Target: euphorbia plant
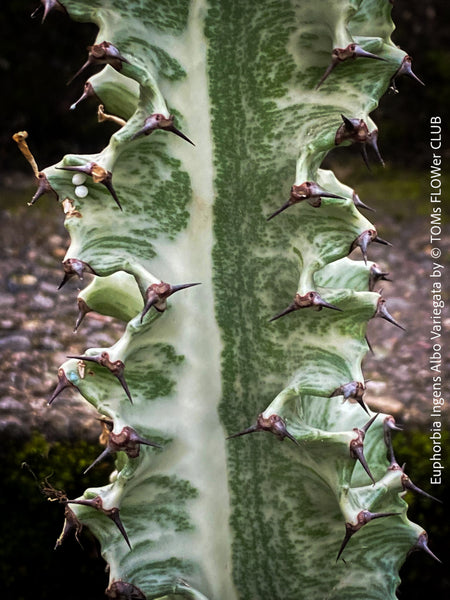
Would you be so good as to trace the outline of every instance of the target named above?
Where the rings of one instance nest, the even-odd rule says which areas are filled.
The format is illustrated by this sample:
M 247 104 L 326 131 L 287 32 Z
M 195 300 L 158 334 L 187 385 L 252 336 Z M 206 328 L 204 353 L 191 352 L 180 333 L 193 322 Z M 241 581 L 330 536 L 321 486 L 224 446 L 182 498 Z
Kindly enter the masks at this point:
M 66 155 L 59 164 L 36 173 L 39 184 L 33 202 L 50 191 L 63 203 L 70 238 L 61 285 L 88 272 L 94 277 L 79 295 L 77 328 L 92 310 L 126 322 L 123 336 L 110 348 L 81 349 L 61 366 L 51 404 L 67 386 L 76 388 L 103 416 L 107 454 L 116 453 L 116 468 L 109 483 L 73 499 L 56 495 L 65 504 L 66 524 L 58 546 L 71 531 L 87 526 L 98 538 L 111 575 L 107 595 L 112 598 L 207 598 L 211 600 L 395 598 L 399 568 L 411 548 L 428 549 L 425 532 L 407 519 L 403 492 L 414 486 L 392 455 L 391 432 L 398 427 L 390 415 L 373 413 L 364 401 L 365 379 L 360 365 L 368 349 L 366 326 L 369 319 L 381 317 L 397 326 L 375 284 L 388 275 L 368 259 L 370 242 L 386 243 L 360 211 L 366 208 L 356 193 L 320 165 L 333 147 L 358 144 L 366 163 L 380 159 L 376 127 L 369 116 L 381 95 L 404 73 L 414 77 L 409 57 L 391 42 L 390 3 L 386 0 L 194 1 L 44 0 L 44 17 L 53 8 L 67 11 L 73 19 L 96 22 L 99 34 L 76 78 L 90 75 L 82 97 L 96 95 L 102 102 L 101 117 L 114 119 L 118 127 L 108 146 L 96 155 Z M 358 247 L 363 258 L 347 258 Z

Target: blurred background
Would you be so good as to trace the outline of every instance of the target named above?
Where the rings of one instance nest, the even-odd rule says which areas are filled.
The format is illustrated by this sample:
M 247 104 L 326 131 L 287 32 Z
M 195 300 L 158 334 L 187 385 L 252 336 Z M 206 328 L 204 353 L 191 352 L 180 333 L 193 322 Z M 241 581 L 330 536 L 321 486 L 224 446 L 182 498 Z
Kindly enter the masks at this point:
M 41 27 L 41 16 L 30 19 L 40 0 L 3 0 L 0 13 L 0 72 L 2 81 L 0 143 L 0 348 L 2 371 L 0 382 L 0 476 L 2 482 L 0 536 L 0 575 L 4 600 L 102 598 L 108 578 L 94 538 L 85 533 L 80 537 L 83 549 L 72 539 L 56 551 L 52 550 L 63 525 L 63 506 L 47 502 L 37 482 L 45 480 L 71 497 L 77 497 L 85 487 L 106 482 L 112 463 L 104 462 L 86 477 L 80 474 L 102 450 L 97 441 L 101 430 L 94 411 L 68 390 L 49 408 L 46 403 L 55 385 L 57 369 L 68 353 L 81 353 L 85 348 L 111 345 L 121 334 L 121 326 L 107 318 L 90 314 L 78 332 L 72 333 L 77 314 L 75 299 L 79 282 L 72 281 L 55 294 L 62 277 L 61 261 L 69 244 L 62 212 L 51 197 L 45 197 L 33 208 L 26 205 L 36 190 L 31 170 L 10 138 L 15 131 L 28 130 L 30 147 L 41 169 L 57 161 L 68 152 L 95 153 L 105 146 L 116 127 L 97 123 L 95 99 L 87 100 L 71 112 L 68 107 L 83 93 L 83 76 L 67 87 L 66 83 L 86 60 L 86 47 L 95 41 L 96 26 L 71 22 L 65 15 L 54 11 Z M 376 225 L 379 235 L 393 243 L 393 248 L 371 247 L 369 254 L 394 280 L 382 286 L 390 313 L 406 327 L 407 332 L 385 325 L 369 325 L 368 336 L 375 351 L 365 359 L 364 371 L 369 383 L 365 399 L 371 408 L 393 414 L 405 430 L 395 436 L 395 454 L 416 485 L 444 501 L 449 500 L 448 478 L 439 486 L 430 486 L 430 445 L 431 373 L 429 368 L 431 299 L 430 294 L 429 217 L 430 117 L 441 116 L 444 125 L 442 189 L 448 190 L 448 123 L 450 100 L 450 3 L 445 0 L 394 0 L 393 17 L 398 27 L 392 40 L 413 57 L 413 70 L 426 84 L 425 88 L 406 76 L 398 80 L 399 94 L 386 93 L 372 117 L 380 129 L 379 146 L 387 167 L 374 166 L 368 173 L 357 151 L 331 151 L 324 166 L 333 168 L 343 182 L 356 189 L 362 201 L 377 211 L 367 215 Z M 410 556 L 401 572 L 400 600 L 450 597 L 449 570 L 418 551 Z M 444 505 L 407 493 L 410 519 L 424 526 L 430 537 L 430 549 L 446 563 L 448 559 L 449 520 Z M 448 204 L 445 206 L 442 264 L 449 268 Z M 442 447 L 448 442 L 448 414 Z M 447 334 L 444 358 L 448 365 L 449 352 Z M 448 393 L 448 379 L 442 394 Z

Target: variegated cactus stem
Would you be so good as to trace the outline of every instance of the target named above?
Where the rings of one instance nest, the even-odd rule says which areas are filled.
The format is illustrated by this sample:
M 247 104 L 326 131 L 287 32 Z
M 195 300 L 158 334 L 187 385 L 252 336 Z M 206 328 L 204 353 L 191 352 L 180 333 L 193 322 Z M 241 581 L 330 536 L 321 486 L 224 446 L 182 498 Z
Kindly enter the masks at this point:
M 414 77 L 409 56 L 391 42 L 390 3 L 386 0 L 302 0 L 272 1 L 204 0 L 41 0 L 46 27 L 51 26 L 49 12 L 63 9 L 75 20 L 95 22 L 100 28 L 85 62 L 72 79 L 74 86 L 89 76 L 71 110 L 88 97 L 100 101 L 99 116 L 117 123 L 107 148 L 94 155 L 66 155 L 57 165 L 35 172 L 39 188 L 32 202 L 49 190 L 62 202 L 71 242 L 65 258 L 63 285 L 73 277 L 93 279 L 79 294 L 75 330 L 95 311 L 124 322 L 124 334 L 109 348 L 80 349 L 59 368 L 58 383 L 49 400 L 51 405 L 67 387 L 77 390 L 101 414 L 106 447 L 86 472 L 109 454 L 116 454 L 116 468 L 108 482 L 65 502 L 66 522 L 58 547 L 72 530 L 77 538 L 87 526 L 99 540 L 109 568 L 108 597 L 125 599 L 300 600 L 312 598 L 374 600 L 394 598 L 399 581 L 398 571 L 411 549 L 420 548 L 431 554 L 423 528 L 408 521 L 405 492 L 417 489 L 395 460 L 390 437 L 399 427 L 391 415 L 374 413 L 364 399 L 366 384 L 361 365 L 368 350 L 367 322 L 380 317 L 397 326 L 396 335 L 407 336 L 376 286 L 391 275 L 370 260 L 371 242 L 389 245 L 360 211 L 370 209 L 352 189 L 320 166 L 330 149 L 357 144 L 367 165 L 369 149 L 381 163 L 377 127 L 370 117 L 381 95 L 403 74 Z

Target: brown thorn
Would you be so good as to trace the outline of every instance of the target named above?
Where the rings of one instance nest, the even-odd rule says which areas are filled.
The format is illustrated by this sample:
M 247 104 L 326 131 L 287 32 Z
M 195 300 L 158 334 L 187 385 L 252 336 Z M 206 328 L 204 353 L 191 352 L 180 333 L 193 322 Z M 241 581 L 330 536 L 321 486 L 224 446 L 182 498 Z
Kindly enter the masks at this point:
M 101 496 L 97 496 L 91 499 L 73 500 L 67 500 L 66 502 L 70 504 L 76 504 L 91 507 L 101 512 L 115 523 L 130 549 L 131 550 L 131 545 L 126 532 L 119 515 L 119 509 L 115 507 L 108 509 L 103 509 L 103 502 Z
M 376 413 L 360 430 L 364 432 L 364 434 L 366 434 L 368 430 L 373 423 L 376 419 L 378 417 L 379 413 Z
M 424 82 L 417 77 L 412 70 L 412 60 L 410 56 L 406 55 L 403 59 L 402 63 L 392 78 L 390 84 L 390 88 L 394 93 L 398 93 L 398 90 L 396 86 L 396 79 L 402 75 L 406 75 L 410 77 L 416 81 L 423 86 L 425 86 Z
M 116 203 L 120 210 L 123 211 L 123 209 L 119 200 L 117 194 L 114 189 L 112 183 L 112 173 L 108 171 L 107 175 L 104 180 L 99 182 L 100 183 L 104 185 L 111 195 Z
M 357 532 L 365 525 L 371 521 L 376 519 L 381 518 L 392 516 L 397 516 L 402 513 L 373 513 L 366 510 L 362 510 L 357 516 L 357 521 L 355 524 L 349 523 L 345 524 L 346 528 L 346 532 L 342 543 L 336 559 L 336 563 L 338 561 L 343 551 L 351 537 Z
M 380 280 L 392 282 L 392 280 L 388 277 L 390 273 L 381 271 L 378 265 L 374 263 L 371 265 L 369 273 L 369 291 L 373 291 L 376 284 Z
M 387 321 L 404 331 L 407 330 L 395 320 L 390 314 L 387 309 L 385 305 L 386 301 L 384 298 L 380 297 L 374 317 L 378 317 L 382 318 Z
M 133 135 L 131 139 L 132 140 L 136 139 L 144 135 L 147 136 L 157 130 L 162 130 L 171 132 L 180 137 L 189 143 L 195 146 L 196 145 L 179 130 L 174 125 L 174 116 L 170 115 L 166 118 L 163 114 L 155 113 L 144 119 L 144 126 Z
M 40 197 L 47 193 L 51 193 L 55 195 L 57 201 L 59 201 L 59 196 L 55 190 L 52 187 L 49 182 L 45 173 L 39 171 L 38 178 L 38 187 L 36 192 L 28 204 L 30 206 L 34 204 Z
M 370 478 L 373 484 L 375 485 L 375 481 L 367 463 L 362 446 L 356 446 L 356 445 L 352 448 L 350 448 L 350 454 L 354 459 L 359 461 L 364 470 Z
M 373 239 L 376 234 L 376 230 L 370 229 L 364 231 L 360 234 L 357 237 L 352 243 L 350 247 L 349 253 L 351 253 L 355 248 L 359 247 L 361 250 L 365 264 L 367 264 L 367 249 L 369 244 Z
M 294 303 L 290 305 L 285 309 L 270 319 L 269 318 L 269 322 L 272 322 L 282 317 L 291 312 L 298 310 L 298 306 Z
M 151 284 L 146 291 L 146 300 L 144 308 L 141 314 L 140 322 L 142 323 L 144 317 L 153 305 L 158 312 L 164 312 L 166 309 L 166 299 L 176 292 L 202 284 L 199 282 L 193 283 L 172 285 L 162 281 L 159 283 Z
M 60 393 L 65 389 L 71 387 L 75 387 L 69 380 L 66 375 L 63 369 L 61 367 L 58 371 L 58 383 L 51 396 L 47 403 L 50 406 Z
M 75 110 L 79 103 L 80 103 L 84 100 L 91 97 L 95 97 L 99 100 L 96 94 L 92 85 L 88 80 L 84 85 L 83 93 L 82 94 L 79 99 L 74 102 L 70 107 L 70 110 Z
M 294 436 L 288 432 L 285 422 L 279 415 L 273 414 L 266 418 L 262 413 L 258 416 L 256 424 L 253 425 L 240 432 L 230 435 L 225 439 L 230 439 L 256 432 L 265 431 L 272 433 L 282 441 L 286 437 L 292 441 L 298 446 L 300 445 Z
M 133 404 L 132 398 L 124 376 L 125 365 L 120 359 L 113 362 L 110 361 L 109 355 L 106 351 L 97 356 L 77 355 L 69 355 L 66 357 L 90 362 L 94 362 L 107 369 L 117 378 L 128 398 L 131 404 Z
M 384 167 L 385 165 L 383 158 L 381 156 L 378 146 L 378 130 L 375 129 L 369 134 L 367 143 L 372 147 L 381 165 Z
M 116 377 L 120 383 L 128 398 L 131 404 L 133 404 L 133 401 L 127 384 L 125 378 L 123 374 L 123 372 L 115 374 L 113 373 Z
M 257 425 L 253 425 L 239 432 L 230 435 L 226 437 L 227 440 L 245 435 L 259 431 L 261 431 L 261 429 L 259 429 Z
M 95 44 L 92 46 L 88 47 L 89 54 L 87 60 L 72 78 L 68 81 L 67 85 L 70 85 L 74 80 L 79 75 L 87 68 L 91 65 L 101 65 L 108 64 L 118 71 L 122 71 L 122 63 L 130 64 L 127 59 L 120 55 L 118 49 L 109 42 L 104 41 L 99 44 Z
M 338 561 L 343 551 L 347 545 L 352 536 L 356 533 L 357 530 L 355 530 L 354 526 L 348 523 L 345 524 L 346 530 L 346 532 L 344 538 L 342 542 L 336 558 L 336 562 Z
M 68 166 L 57 166 L 56 169 L 60 170 L 80 172 L 92 177 L 94 183 L 99 183 L 105 186 L 113 198 L 120 210 L 123 210 L 112 184 L 112 173 L 94 162 L 91 162 L 84 165 Z
M 314 310 L 319 311 L 325 308 L 342 312 L 343 310 L 323 300 L 319 294 L 313 290 L 301 296 L 298 292 L 294 298 L 294 302 L 281 312 L 270 319 L 269 322 L 276 320 L 289 313 L 304 308 L 311 308 Z
M 372 475 L 364 455 L 363 448 L 363 444 L 366 432 L 369 428 L 378 415 L 378 412 L 360 429 L 355 428 L 354 430 L 357 435 L 350 443 L 350 456 L 356 460 L 360 460 L 359 461 L 369 477 L 375 485 L 375 481 Z
M 328 77 L 337 65 L 339 61 L 333 57 L 332 58 L 332 59 L 318 83 L 315 88 L 315 90 L 318 90 Z
M 376 235 L 373 240 L 375 242 L 380 244 L 385 245 L 392 247 L 392 245 L 391 243 L 387 241 L 382 238 L 381 238 L 377 235 Z
M 365 340 L 367 344 L 368 348 L 368 349 L 373 355 L 375 354 L 373 348 L 369 339 L 368 338 L 367 333 L 365 336 Z
M 271 220 L 272 219 L 279 214 L 284 211 L 291 206 L 292 206 L 293 202 L 292 204 L 291 200 L 288 200 L 277 210 L 268 217 L 267 216 L 267 221 Z
M 58 290 L 62 288 L 73 276 L 77 275 L 81 281 L 83 279 L 83 273 L 86 272 L 94 275 L 98 275 L 91 266 L 87 263 L 78 259 L 74 258 L 70 258 L 63 261 L 64 275 L 63 279 L 57 288 Z
M 424 530 L 419 536 L 417 541 L 413 548 L 410 551 L 410 553 L 415 550 L 423 550 L 439 563 L 443 562 L 429 549 L 428 544 L 428 536 L 427 534 Z
M 104 512 L 116 525 L 126 542 L 131 551 L 132 547 L 127 534 L 120 517 L 118 508 L 114 507 L 108 510 L 104 510 Z
M 333 49 L 331 62 L 325 72 L 315 89 L 317 90 L 327 78 L 334 68 L 341 62 L 347 61 L 348 59 L 365 58 L 374 59 L 383 61 L 387 60 L 370 52 L 365 51 L 362 47 L 354 43 L 350 43 L 346 48 L 335 48 Z
M 366 166 L 369 172 L 371 172 L 371 169 L 370 164 L 368 158 L 366 144 L 365 142 L 360 144 L 360 149 L 361 155 Z
M 409 491 L 417 493 L 423 496 L 442 504 L 442 501 L 428 493 L 423 490 L 414 484 L 409 477 L 404 472 L 402 476 L 402 481 L 403 489 Z
M 105 458 L 111 454 L 111 451 L 108 446 L 99 456 L 97 456 L 95 460 L 83 471 L 83 475 L 86 475 L 92 468 L 98 464 Z
M 342 196 L 329 192 L 313 181 L 306 181 L 301 184 L 291 186 L 290 196 L 286 203 L 280 208 L 267 218 L 267 220 L 271 220 L 271 219 L 285 210 L 290 206 L 306 200 L 313 207 L 318 208 L 321 204 L 321 198 L 328 198 L 343 199 Z
M 355 207 L 360 208 L 362 208 L 368 210 L 372 212 L 376 212 L 375 209 L 372 208 L 362 202 L 356 192 L 353 192 L 353 200 Z
M 40 10 L 41 10 L 43 7 L 44 11 L 41 23 L 42 25 L 51 10 L 56 9 L 67 14 L 67 11 L 63 5 L 57 0 L 41 0 L 41 5 L 36 8 L 31 15 L 31 18 L 35 18 Z
M 78 331 L 78 329 L 82 322 L 84 318 L 91 310 L 83 298 L 78 298 L 77 300 L 78 310 L 78 314 L 75 325 L 74 329 L 74 333 Z
M 195 146 L 195 145 L 190 139 L 174 126 L 172 126 L 174 125 L 163 128 L 162 129 L 173 133 L 182 139 L 186 141 L 192 145 Z

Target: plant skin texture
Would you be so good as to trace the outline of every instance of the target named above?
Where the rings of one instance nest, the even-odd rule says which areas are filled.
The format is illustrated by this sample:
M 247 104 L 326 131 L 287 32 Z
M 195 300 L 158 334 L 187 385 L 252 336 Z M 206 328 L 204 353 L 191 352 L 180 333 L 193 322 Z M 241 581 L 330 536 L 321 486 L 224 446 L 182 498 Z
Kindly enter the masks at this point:
M 42 0 L 44 27 L 51 26 L 50 10 L 64 10 L 75 20 L 96 22 L 99 32 L 74 80 L 89 77 L 80 100 L 95 95 L 101 100 L 101 117 L 118 123 L 108 146 L 96 155 L 66 155 L 59 164 L 40 171 L 33 167 L 39 185 L 31 204 L 49 193 L 63 203 L 71 243 L 63 263 L 62 285 L 90 273 L 92 280 L 79 295 L 77 329 L 92 310 L 124 321 L 124 335 L 110 348 L 81 349 L 59 368 L 57 386 L 48 403 L 63 401 L 60 392 L 74 386 L 103 416 L 106 446 L 98 459 L 115 452 L 117 465 L 108 484 L 86 490 L 78 499 L 57 498 L 65 504 L 66 522 L 57 546 L 86 526 L 99 540 L 111 574 L 107 597 L 127 599 L 290 600 L 369 600 L 395 598 L 399 569 L 410 550 L 421 548 L 429 553 L 425 531 L 407 519 L 404 492 L 415 487 L 392 455 L 391 434 L 398 427 L 390 415 L 373 413 L 364 402 L 365 379 L 360 365 L 368 349 L 366 329 L 369 319 L 381 317 L 380 327 L 399 326 L 376 287 L 388 275 L 369 259 L 371 242 L 388 244 L 359 210 L 366 208 L 355 191 L 337 180 L 333 173 L 319 167 L 334 146 L 357 145 L 366 163 L 383 162 L 377 144 L 378 131 L 369 114 L 400 74 L 412 75 L 410 58 L 391 42 L 390 3 L 386 0 L 288 0 L 283 2 L 222 0 L 63 0 Z M 356 260 L 347 256 L 358 247 L 362 253 Z M 25 154 L 24 136 L 17 140 Z

